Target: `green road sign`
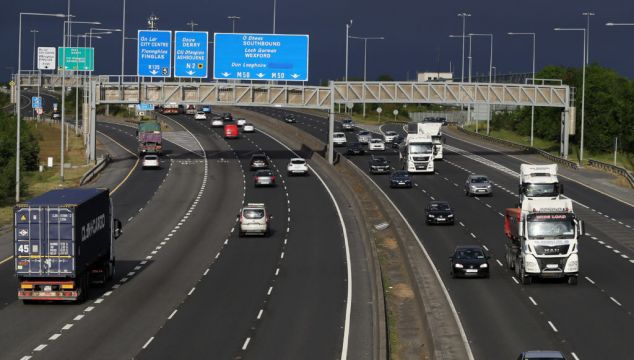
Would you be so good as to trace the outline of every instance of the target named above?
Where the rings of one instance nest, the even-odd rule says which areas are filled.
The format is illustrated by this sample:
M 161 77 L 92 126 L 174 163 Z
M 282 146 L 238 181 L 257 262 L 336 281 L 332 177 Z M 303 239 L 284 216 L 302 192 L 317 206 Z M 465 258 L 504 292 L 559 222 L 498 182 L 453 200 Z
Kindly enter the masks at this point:
M 67 48 L 59 47 L 58 68 L 60 70 L 64 69 L 70 71 L 94 71 L 94 48 L 74 47 L 65 47 Z

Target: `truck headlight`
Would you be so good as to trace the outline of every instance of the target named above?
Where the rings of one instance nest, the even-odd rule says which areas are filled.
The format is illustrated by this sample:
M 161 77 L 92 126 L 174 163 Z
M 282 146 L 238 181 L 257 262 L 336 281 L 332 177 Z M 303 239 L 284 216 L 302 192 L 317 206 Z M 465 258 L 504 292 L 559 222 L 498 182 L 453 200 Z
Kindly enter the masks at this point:
M 539 273 L 540 271 L 539 265 L 536 258 L 533 255 L 527 254 L 524 257 L 524 261 L 525 271 L 529 273 Z
M 463 265 L 458 263 L 457 263 L 453 266 L 456 268 L 462 269 L 463 267 Z
M 576 254 L 571 254 L 567 260 L 566 263 L 564 270 L 565 273 L 571 273 L 578 272 L 579 270 L 579 262 L 578 255 Z

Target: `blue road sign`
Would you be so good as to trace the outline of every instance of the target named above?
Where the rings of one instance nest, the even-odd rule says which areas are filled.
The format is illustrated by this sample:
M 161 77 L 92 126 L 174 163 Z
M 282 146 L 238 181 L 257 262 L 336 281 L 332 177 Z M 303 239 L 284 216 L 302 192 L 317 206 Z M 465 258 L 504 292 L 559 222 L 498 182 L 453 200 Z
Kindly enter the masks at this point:
M 175 77 L 198 78 L 206 78 L 208 75 L 207 71 L 208 67 L 208 32 L 182 31 L 175 31 L 174 72 Z
M 136 110 L 139 111 L 152 111 L 154 110 L 154 106 L 153 104 L 145 103 L 141 103 L 136 105 Z
M 263 80 L 308 81 L 308 61 L 309 35 L 242 34 L 226 33 L 215 33 L 214 38 L 214 79 Z
M 42 98 L 40 97 L 35 96 L 33 97 L 32 98 L 32 108 L 34 109 L 38 108 L 42 108 Z
M 137 76 L 154 77 L 171 77 L 171 56 L 172 52 L 171 39 L 171 31 L 142 30 L 138 30 Z

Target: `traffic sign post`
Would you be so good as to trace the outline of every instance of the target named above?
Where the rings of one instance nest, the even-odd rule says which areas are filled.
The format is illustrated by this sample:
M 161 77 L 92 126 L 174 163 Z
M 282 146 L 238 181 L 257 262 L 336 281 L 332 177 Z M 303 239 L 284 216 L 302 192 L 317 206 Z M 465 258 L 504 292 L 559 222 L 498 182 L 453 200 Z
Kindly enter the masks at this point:
M 56 47 L 38 47 L 37 53 L 37 57 L 38 61 L 37 62 L 38 70 L 55 70 L 56 51 Z
M 42 108 L 42 98 L 40 97 L 34 96 L 33 98 L 32 96 L 32 101 L 31 101 L 33 109 Z
M 208 32 L 184 31 L 175 31 L 174 72 L 175 77 L 196 78 L 206 78 L 208 75 Z
M 296 81 L 308 81 L 308 67 L 309 35 L 246 34 L 217 33 L 214 36 L 214 79 Z
M 59 48 L 58 67 L 59 70 L 74 71 L 94 71 L 94 48 L 61 47 Z
M 138 30 L 137 75 L 147 77 L 171 77 L 172 31 L 143 30 Z
M 145 103 L 141 103 L 137 105 L 136 106 L 136 110 L 139 111 L 152 111 L 154 110 L 154 106 L 153 104 Z

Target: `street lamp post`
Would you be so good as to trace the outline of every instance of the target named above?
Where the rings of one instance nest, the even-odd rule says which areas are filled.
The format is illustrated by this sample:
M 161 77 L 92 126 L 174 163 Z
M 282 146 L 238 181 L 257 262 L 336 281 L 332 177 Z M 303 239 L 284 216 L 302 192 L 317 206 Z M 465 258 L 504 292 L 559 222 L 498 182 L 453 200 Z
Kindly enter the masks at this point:
M 191 31 L 194 31 L 194 27 L 200 25 L 196 23 L 195 23 L 193 19 L 191 20 L 189 20 L 191 21 L 185 24 L 191 26 Z
M 490 51 L 489 72 L 489 83 L 492 83 L 492 72 L 493 64 L 492 66 L 493 60 L 492 62 L 493 56 L 493 34 L 486 34 L 470 33 L 469 36 L 477 36 L 490 37 Z M 489 135 L 490 131 L 490 115 L 487 119 L 487 135 Z M 490 110 L 489 113 L 490 114 Z
M 465 38 L 466 22 L 466 18 L 471 16 L 472 15 L 464 12 L 460 13 L 456 16 L 462 17 L 462 56 L 461 60 L 462 64 L 461 73 L 461 82 L 464 82 L 464 68 Z
M 586 11 L 581 14 L 581 15 L 586 16 L 587 20 L 586 25 L 586 34 L 585 38 L 586 46 L 586 65 L 589 64 L 589 50 L 590 30 L 590 17 L 596 15 L 595 13 L 590 11 Z
M 509 32 L 508 35 L 513 36 L 532 36 L 532 82 L 534 86 L 535 80 L 535 73 L 536 61 L 535 63 L 536 55 L 536 33 L 532 32 Z M 534 144 L 534 127 L 535 111 L 535 107 L 531 105 L 531 125 L 530 138 L 530 142 L 531 148 Z
M 345 42 L 346 46 L 345 57 L 345 74 L 344 81 L 346 82 L 348 81 L 349 55 L 349 30 L 352 25 L 353 21 L 351 18 L 347 24 L 346 22 L 346 37 Z M 344 112 L 348 113 L 347 112 L 347 108 L 348 107 L 344 106 Z M 340 114 L 340 110 L 339 108 L 339 112 Z
M 36 69 L 35 65 L 36 53 L 36 35 L 39 31 L 35 29 L 30 30 L 30 31 L 33 35 L 33 53 L 32 66 L 32 70 L 34 70 Z
M 364 42 L 364 73 L 363 78 L 364 84 L 367 80 L 367 44 L 368 40 L 384 40 L 384 37 L 361 37 L 349 36 L 349 38 L 354 39 L 363 40 Z M 363 105 L 363 118 L 367 117 L 366 116 L 366 105 L 364 100 Z
M 54 14 L 40 13 L 20 12 L 19 17 L 18 50 L 18 66 L 16 80 L 16 122 L 16 182 L 15 195 L 16 203 L 20 202 L 20 131 L 21 109 L 21 81 L 20 77 L 21 69 L 21 54 L 22 24 L 22 15 L 31 16 L 45 16 L 63 18 L 67 16 L 64 14 Z
M 579 153 L 580 161 L 580 166 L 583 166 L 584 144 L 584 130 L 585 108 L 585 89 L 586 67 L 586 57 L 587 53 L 586 40 L 586 28 L 555 28 L 554 31 L 582 31 L 584 36 L 583 49 L 583 56 L 582 79 L 582 92 L 581 125 L 580 150 L 580 155 Z
M 227 18 L 232 21 L 232 33 L 235 33 L 235 22 L 241 18 L 238 16 L 228 16 Z
M 276 0 L 274 0 L 273 3 L 273 34 L 276 34 Z
M 472 37 L 469 35 L 449 35 L 450 38 L 462 38 L 464 42 L 464 38 L 469 38 L 469 45 L 468 62 L 469 60 L 468 69 L 468 82 L 471 83 L 472 65 Z M 471 122 L 471 103 L 468 104 L 467 120 L 470 125 Z M 478 132 L 478 125 L 476 121 L 476 132 Z M 461 110 L 463 109 L 462 107 Z

